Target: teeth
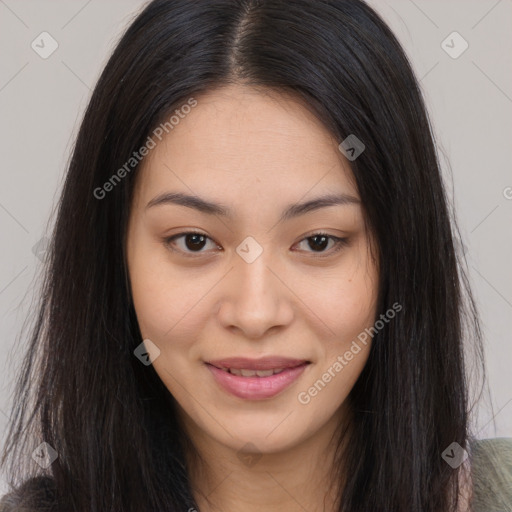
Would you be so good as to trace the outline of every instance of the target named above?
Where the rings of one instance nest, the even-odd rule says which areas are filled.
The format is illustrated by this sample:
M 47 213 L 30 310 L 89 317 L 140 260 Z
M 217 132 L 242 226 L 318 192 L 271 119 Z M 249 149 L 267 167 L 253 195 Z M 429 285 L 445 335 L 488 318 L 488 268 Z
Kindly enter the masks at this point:
M 252 377 L 256 376 L 261 377 L 266 377 L 282 372 L 284 369 L 280 368 L 265 370 L 259 370 L 237 369 L 232 368 L 223 370 L 228 371 L 233 374 L 239 376 L 248 377 Z
M 256 374 L 260 377 L 265 377 L 270 376 L 274 374 L 274 370 L 270 369 L 271 370 L 260 370 L 256 371 Z

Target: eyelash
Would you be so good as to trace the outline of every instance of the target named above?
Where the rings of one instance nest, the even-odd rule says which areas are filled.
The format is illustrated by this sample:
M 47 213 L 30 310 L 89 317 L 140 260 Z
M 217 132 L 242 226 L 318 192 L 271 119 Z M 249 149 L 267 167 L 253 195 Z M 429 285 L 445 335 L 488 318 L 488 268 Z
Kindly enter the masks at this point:
M 317 253 L 313 251 L 305 251 L 308 252 L 312 252 L 314 258 L 322 258 L 330 256 L 340 251 L 344 247 L 348 246 L 348 238 L 340 238 L 321 231 L 320 232 L 316 232 L 302 239 L 299 243 L 306 241 L 311 238 L 319 236 L 323 236 L 334 241 L 335 245 L 329 250 Z M 184 237 L 188 235 L 198 235 L 206 238 L 209 240 L 214 241 L 204 233 L 194 231 L 183 232 L 163 239 L 164 245 L 171 250 L 175 252 L 179 252 L 188 256 L 186 257 L 199 257 L 204 251 L 184 251 L 180 249 L 176 249 L 171 246 L 172 242 L 181 237 Z

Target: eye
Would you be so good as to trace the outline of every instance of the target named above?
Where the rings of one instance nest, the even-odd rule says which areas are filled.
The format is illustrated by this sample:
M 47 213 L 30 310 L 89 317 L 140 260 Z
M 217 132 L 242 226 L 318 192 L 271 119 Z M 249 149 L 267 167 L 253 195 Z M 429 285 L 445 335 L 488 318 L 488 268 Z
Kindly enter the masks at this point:
M 323 257 L 326 252 L 326 256 L 337 252 L 348 245 L 348 239 L 338 237 L 320 232 L 319 233 L 315 233 L 310 236 L 303 239 L 298 245 L 306 243 L 307 245 L 311 250 L 311 251 L 306 250 L 306 252 L 320 253 L 316 257 Z M 330 242 L 333 242 L 330 248 L 326 250 Z
M 185 232 L 164 238 L 164 245 L 175 252 L 181 252 L 187 254 L 199 254 L 204 253 L 203 248 L 210 242 L 216 248 L 220 248 L 211 238 L 204 234 L 199 232 Z M 327 256 L 337 252 L 348 245 L 348 239 L 334 236 L 326 233 L 318 232 L 301 240 L 298 245 L 306 243 L 310 250 L 305 251 L 319 254 L 314 257 L 323 257 L 325 252 Z
M 206 235 L 199 232 L 184 232 L 165 238 L 164 241 L 165 245 L 174 251 L 189 253 L 196 253 L 207 252 L 202 250 L 206 245 L 209 240 L 215 247 L 219 247 Z M 178 249 L 173 248 L 173 245 L 179 245 Z M 181 243 L 177 242 L 181 239 Z

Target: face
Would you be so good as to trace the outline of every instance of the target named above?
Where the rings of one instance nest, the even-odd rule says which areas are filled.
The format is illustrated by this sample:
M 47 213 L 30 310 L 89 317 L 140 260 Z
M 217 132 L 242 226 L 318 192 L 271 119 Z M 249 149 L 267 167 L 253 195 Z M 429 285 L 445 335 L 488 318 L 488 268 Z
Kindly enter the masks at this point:
M 147 156 L 137 178 L 128 231 L 127 257 L 134 304 L 142 336 L 161 351 L 153 362 L 154 369 L 177 402 L 185 425 L 193 432 L 238 450 L 249 442 L 264 454 L 289 449 L 319 433 L 339 418 L 342 405 L 366 363 L 372 339 L 360 335 L 375 323 L 378 271 L 370 252 L 371 239 L 365 229 L 363 211 L 348 163 L 337 147 L 339 143 L 299 101 L 279 93 L 232 85 L 197 97 L 197 105 L 179 120 Z M 325 201 L 325 196 L 338 197 L 335 201 Z

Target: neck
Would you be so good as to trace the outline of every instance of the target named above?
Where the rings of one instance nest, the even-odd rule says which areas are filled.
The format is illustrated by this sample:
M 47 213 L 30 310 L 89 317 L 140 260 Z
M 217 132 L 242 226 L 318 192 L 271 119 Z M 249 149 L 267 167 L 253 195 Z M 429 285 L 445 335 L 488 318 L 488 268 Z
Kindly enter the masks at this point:
M 322 432 L 317 432 L 291 448 L 278 452 L 259 454 L 252 453 L 248 450 L 242 453 L 218 442 L 185 420 L 185 428 L 192 447 L 186 451 L 192 490 L 194 498 L 201 512 L 231 512 L 243 510 L 247 512 L 259 512 L 263 510 L 285 510 L 289 512 L 334 512 L 341 483 L 339 473 L 335 467 L 334 460 L 340 413 L 323 426 Z

